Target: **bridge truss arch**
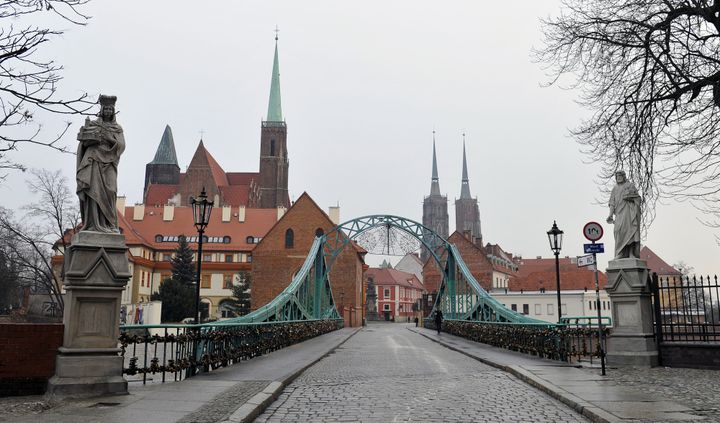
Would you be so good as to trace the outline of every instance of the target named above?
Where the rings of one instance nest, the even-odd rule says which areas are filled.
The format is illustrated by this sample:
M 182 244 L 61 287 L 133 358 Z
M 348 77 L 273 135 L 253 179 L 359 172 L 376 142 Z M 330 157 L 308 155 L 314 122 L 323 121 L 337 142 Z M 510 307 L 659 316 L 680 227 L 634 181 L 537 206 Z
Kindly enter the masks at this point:
M 406 218 L 392 215 L 369 215 L 347 221 L 338 225 L 326 234 L 315 238 L 302 267 L 294 276 L 284 291 L 271 301 L 248 315 L 223 321 L 217 324 L 231 324 L 259 322 L 335 319 L 341 319 L 332 294 L 329 274 L 334 262 L 347 245 L 369 231 L 383 229 L 387 230 L 388 252 L 391 230 L 399 231 L 416 240 L 426 249 L 441 271 L 442 279 L 431 314 L 440 309 L 446 319 L 486 322 L 529 323 L 547 323 L 518 313 L 509 309 L 490 295 L 474 277 L 465 263 L 457 247 L 424 225 Z

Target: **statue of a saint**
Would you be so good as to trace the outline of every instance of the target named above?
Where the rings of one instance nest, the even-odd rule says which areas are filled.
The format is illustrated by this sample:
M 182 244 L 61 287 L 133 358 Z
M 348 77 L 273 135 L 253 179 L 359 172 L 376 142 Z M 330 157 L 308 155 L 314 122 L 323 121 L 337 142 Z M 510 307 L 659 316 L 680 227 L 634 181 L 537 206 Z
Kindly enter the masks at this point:
M 100 95 L 99 100 L 101 107 L 98 119 L 91 121 L 88 117 L 78 133 L 77 168 L 76 174 L 77 186 L 77 194 L 79 198 L 84 231 L 94 231 L 112 233 L 118 233 L 116 204 L 117 184 L 117 169 L 120 157 L 125 148 L 125 142 L 122 127 L 115 122 L 115 110 L 116 96 Z
M 627 180 L 624 170 L 615 172 L 616 186 L 612 188 L 609 204 L 610 213 L 606 223 L 614 224 L 615 254 L 615 259 L 632 257 L 639 258 L 640 246 L 641 199 L 636 187 L 633 183 Z

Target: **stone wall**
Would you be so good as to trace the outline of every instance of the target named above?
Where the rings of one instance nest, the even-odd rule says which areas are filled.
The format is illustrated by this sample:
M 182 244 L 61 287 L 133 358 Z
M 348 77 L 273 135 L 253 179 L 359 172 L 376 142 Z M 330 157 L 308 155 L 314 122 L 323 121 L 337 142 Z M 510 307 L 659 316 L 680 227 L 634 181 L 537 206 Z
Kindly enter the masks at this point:
M 64 324 L 42 324 L 2 323 L 0 327 L 0 396 L 10 396 L 43 394 L 46 389 L 47 380 L 54 375 L 57 350 L 62 345 Z
M 720 371 L 720 344 L 696 344 L 663 342 L 660 347 L 661 361 L 662 366 L 670 367 L 685 368 L 714 369 Z

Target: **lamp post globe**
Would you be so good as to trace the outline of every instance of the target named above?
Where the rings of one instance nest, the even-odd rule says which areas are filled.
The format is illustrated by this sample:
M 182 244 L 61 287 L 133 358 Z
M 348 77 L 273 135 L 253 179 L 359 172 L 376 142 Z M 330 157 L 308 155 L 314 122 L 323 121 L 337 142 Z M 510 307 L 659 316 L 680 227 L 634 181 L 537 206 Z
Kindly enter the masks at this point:
M 209 222 L 214 202 L 208 200 L 204 186 L 198 198 L 191 197 L 190 202 L 192 207 L 194 224 L 198 232 L 197 272 L 196 279 L 195 320 L 195 324 L 201 323 L 200 308 L 200 292 L 201 278 L 202 256 L 202 248 L 205 229 Z
M 558 228 L 555 220 L 552 227 L 547 233 L 551 249 L 555 256 L 556 278 L 556 285 L 558 309 L 558 323 L 561 323 L 562 319 L 562 312 L 561 299 L 560 284 L 559 255 L 562 248 L 563 234 L 564 232 Z

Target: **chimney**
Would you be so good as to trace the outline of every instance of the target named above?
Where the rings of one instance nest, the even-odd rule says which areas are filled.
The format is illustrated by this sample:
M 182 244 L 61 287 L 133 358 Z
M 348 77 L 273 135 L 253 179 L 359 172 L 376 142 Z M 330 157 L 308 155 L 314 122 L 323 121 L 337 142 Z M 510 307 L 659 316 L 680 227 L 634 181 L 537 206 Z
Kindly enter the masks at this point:
M 172 205 L 165 205 L 163 211 L 163 221 L 173 221 L 174 215 L 174 206 Z
M 328 214 L 330 219 L 335 225 L 339 225 L 340 221 L 340 209 L 339 205 L 337 206 L 330 206 L 328 210 Z
M 126 198 L 125 196 L 118 196 L 116 199 L 116 207 L 120 215 L 124 216 L 125 212 Z
M 238 221 L 242 223 L 243 221 L 244 223 L 245 219 L 246 210 L 245 206 L 239 206 L 238 213 Z
M 277 207 L 277 220 L 280 220 L 284 215 L 287 210 L 285 207 L 279 206 L 281 207 Z
M 139 221 L 143 220 L 145 207 L 143 204 L 135 204 L 133 211 L 133 220 L 138 221 Z
M 231 206 L 222 206 L 222 222 L 230 222 L 231 218 Z

